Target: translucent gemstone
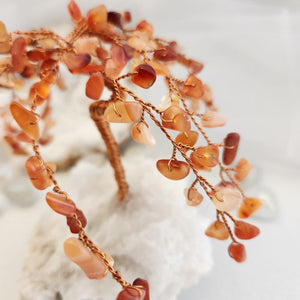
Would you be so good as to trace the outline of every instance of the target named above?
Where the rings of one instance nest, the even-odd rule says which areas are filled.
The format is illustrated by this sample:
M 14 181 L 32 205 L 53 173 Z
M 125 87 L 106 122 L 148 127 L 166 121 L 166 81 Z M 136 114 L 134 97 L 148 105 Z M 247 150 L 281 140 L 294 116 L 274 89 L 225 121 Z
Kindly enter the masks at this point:
M 71 216 L 72 214 L 76 212 L 76 208 L 75 203 L 71 200 L 66 198 L 66 196 L 61 194 L 49 192 L 46 195 L 46 200 L 51 209 L 52 209 L 56 212 L 65 216 Z
M 190 119 L 188 114 L 187 114 L 185 110 L 184 110 L 178 106 L 172 105 L 174 106 L 171 106 L 162 113 L 161 117 L 162 121 L 162 125 L 166 128 L 185 132 L 190 131 L 191 127 Z
M 87 16 L 87 22 L 88 26 L 91 31 L 91 32 L 95 33 L 99 32 L 103 29 L 105 25 L 104 25 L 107 21 L 108 14 L 105 5 L 100 5 L 96 7 L 95 7 L 88 11 Z
M 205 234 L 210 237 L 220 240 L 225 240 L 229 237 L 229 233 L 228 230 L 223 222 L 219 221 L 215 221 L 206 229 Z
M 212 194 L 212 201 L 217 209 L 221 211 L 225 211 L 228 212 L 233 210 L 239 207 L 242 201 L 242 196 L 240 192 L 236 190 L 231 188 L 226 187 L 224 188 L 218 188 L 214 189 L 216 190 L 215 194 Z
M 199 147 L 194 151 L 192 152 L 190 157 L 192 162 L 197 166 L 197 165 L 209 167 L 213 167 L 217 165 L 218 163 L 219 152 L 219 148 L 215 145 L 209 145 L 207 146 Z
M 197 141 L 199 134 L 198 132 L 194 131 L 187 131 L 189 132 L 185 132 L 179 133 L 175 140 L 175 142 L 179 144 L 180 143 L 187 146 L 191 147 L 195 145 Z M 182 148 L 183 153 L 184 152 L 186 152 L 189 150 L 185 148 Z
M 147 63 L 155 70 L 155 71 L 157 75 L 165 76 L 169 76 L 170 75 L 170 71 L 167 65 L 158 61 L 154 59 L 153 59 Z
M 97 72 L 92 74 L 91 74 L 86 84 L 86 96 L 94 100 L 98 100 L 102 94 L 104 87 L 104 80 L 102 75 L 101 72 Z
M 222 114 L 219 113 L 215 111 L 210 111 L 210 110 L 205 112 L 201 120 L 201 123 L 203 127 L 210 128 L 220 127 L 225 125 L 226 121 L 226 117 Z
M 193 188 L 188 188 L 184 190 L 185 198 L 186 196 L 186 201 L 187 205 L 192 206 L 198 206 L 203 200 L 203 195 L 202 195 L 198 192 L 196 188 L 192 187 Z
M 22 77 L 30 79 L 36 76 L 37 75 L 38 67 L 36 64 L 32 64 L 28 62 L 27 63 L 27 64 L 21 74 Z
M 238 211 L 238 217 L 241 218 L 247 218 L 257 211 L 262 205 L 262 203 L 259 199 L 255 198 L 248 198 L 248 197 L 244 199 L 244 200 Z
M 121 70 L 122 69 L 118 68 L 112 59 L 108 59 L 107 61 L 106 59 L 105 66 L 105 72 L 107 76 L 113 79 L 115 79 L 119 74 Z
M 176 160 L 160 159 L 162 160 L 158 160 L 156 165 L 158 170 L 160 171 L 160 173 L 169 179 L 176 180 L 180 180 L 184 178 L 188 175 L 190 170 L 189 165 L 185 162 Z
M 7 53 L 10 49 L 9 36 L 7 32 L 6 27 L 4 23 L 0 21 L 0 53 Z
M 103 61 L 107 60 L 110 56 L 107 50 L 102 47 L 98 47 L 96 50 L 97 57 L 102 61 Z
M 97 54 L 96 53 L 96 50 L 99 44 L 98 38 L 96 37 L 83 37 L 85 38 L 80 38 L 75 42 L 74 46 L 78 54 L 79 53 L 83 53 L 81 54 L 87 53 L 93 55 Z
M 39 77 L 50 84 L 52 84 L 56 81 L 58 72 L 58 62 L 55 60 L 51 59 L 47 59 L 45 60 L 44 60 L 40 68 Z
M 3 41 L 5 42 L 0 42 L 0 54 L 8 53 L 11 47 L 10 48 L 10 44 L 9 41 Z
M 27 61 L 26 50 L 26 40 L 22 37 L 18 37 L 13 41 L 11 51 L 12 66 L 15 71 L 16 72 L 21 74 L 24 69 Z
M 10 105 L 10 110 L 13 117 L 18 124 L 24 131 L 25 133 L 33 139 L 36 140 L 39 138 L 39 131 L 38 122 L 40 118 L 40 116 L 39 115 L 28 110 L 20 104 L 17 102 L 13 101 Z
M 34 187 L 40 190 L 44 190 L 45 189 L 51 185 L 51 181 L 48 174 L 47 169 L 42 159 L 36 156 L 32 156 L 27 159 L 27 160 L 25 164 L 25 168 L 30 179 Z
M 135 49 L 130 46 L 127 44 L 122 46 L 124 47 L 123 48 L 126 53 L 126 54 L 128 58 L 129 59 L 133 58 L 135 54 Z
M 244 158 L 243 158 L 239 160 L 235 169 L 235 178 L 239 181 L 241 181 L 245 179 L 248 175 L 252 169 L 252 165 L 249 161 Z
M 75 219 L 71 216 L 67 216 L 67 224 L 69 227 L 71 232 L 75 234 L 79 233 L 80 231 L 80 229 Z M 81 210 L 77 209 L 76 210 L 76 214 L 81 223 L 82 227 L 85 228 L 87 224 L 87 221 L 85 216 Z
M 246 260 L 246 251 L 244 245 L 240 243 L 234 242 L 232 242 L 229 247 L 228 250 L 229 255 L 236 261 L 240 263 Z
M 43 49 L 35 49 L 28 51 L 27 54 L 28 59 L 33 62 L 38 62 L 48 58 L 48 56 L 45 50 Z
M 160 111 L 164 111 L 168 108 L 173 105 L 179 106 L 180 104 L 180 97 L 173 93 L 170 96 L 170 93 L 166 93 L 162 98 L 159 105 L 159 109 Z
M 128 40 L 127 42 L 129 46 L 130 46 L 137 50 L 143 50 L 147 47 L 149 40 L 147 33 L 143 32 L 137 32 L 139 31 L 135 32 L 134 32 Z
M 89 54 L 85 54 L 79 53 L 81 54 L 76 54 L 72 52 L 67 52 L 69 53 L 64 54 L 63 61 L 64 59 L 64 62 L 69 69 L 70 71 L 74 71 L 79 70 L 83 68 L 89 64 L 91 60 L 91 56 Z
M 235 223 L 234 232 L 237 238 L 242 239 L 251 239 L 255 237 L 260 233 L 260 229 L 257 227 L 253 225 L 243 221 L 235 221 Z
M 116 300 L 145 300 L 145 294 L 146 294 L 144 289 L 142 288 L 139 289 L 139 291 L 131 287 L 126 287 L 128 288 L 123 289 L 118 295 Z
M 237 133 L 229 133 L 226 137 L 224 141 L 223 161 L 223 162 L 226 166 L 227 165 L 231 164 L 235 158 L 237 153 L 239 143 L 240 139 L 240 135 Z
M 150 300 L 150 296 L 149 285 L 147 281 L 140 278 L 138 278 L 133 281 L 133 285 L 139 286 L 143 286 L 146 294 L 143 300 Z
M 204 65 L 201 63 L 195 60 L 191 59 L 190 59 L 188 63 L 188 67 L 191 69 L 191 73 L 193 74 L 197 74 L 198 73 L 203 69 Z
M 44 80 L 42 80 L 38 82 L 34 83 L 30 89 L 29 98 L 32 99 L 36 98 L 36 96 L 41 97 L 39 98 L 45 99 L 49 96 L 50 92 L 50 88 L 49 83 Z
M 140 21 L 137 25 L 136 29 L 139 31 L 145 32 L 148 36 L 150 38 L 152 38 L 153 37 L 154 29 L 152 25 L 153 24 L 151 24 L 145 20 L 141 20 L 143 21 Z
M 64 244 L 64 250 L 65 254 L 68 258 L 79 266 L 85 273 L 88 278 L 93 279 L 101 279 L 107 275 L 108 271 L 106 266 L 103 261 L 98 258 L 86 247 L 84 245 L 81 241 L 73 237 L 66 240 Z
M 89 74 L 97 72 L 102 72 L 104 69 L 102 65 L 90 64 L 87 65 L 79 70 L 74 70 L 70 72 L 73 74 Z M 61 78 L 62 77 L 58 78 L 61 79 Z M 57 83 L 58 85 L 58 82 Z
M 80 9 L 76 3 L 75 1 L 71 0 L 68 5 L 68 10 L 71 17 L 73 21 L 73 22 L 78 23 L 83 19 Z
M 128 58 L 126 53 L 123 47 L 119 46 L 120 45 L 116 45 L 112 47 L 111 52 L 111 58 L 113 61 L 116 67 L 120 70 L 121 70 L 124 68 L 128 61 Z
M 185 82 L 182 89 L 182 94 L 189 97 L 196 99 L 200 99 L 203 95 L 204 91 L 203 89 L 203 85 L 202 81 L 195 76 L 194 75 L 190 75 Z
M 111 11 L 109 12 L 108 13 L 108 22 L 116 26 L 116 27 L 123 28 L 123 19 L 121 14 L 117 12 Z
M 156 79 L 156 74 L 154 68 L 147 64 L 141 64 L 134 69 L 134 73 L 131 77 L 132 82 L 137 85 L 143 88 L 147 89 L 149 88 L 155 83 Z
M 144 122 L 140 122 L 135 124 L 134 124 L 131 131 L 132 137 L 136 142 L 146 145 L 150 146 L 154 146 L 156 143 L 156 141 L 154 137 L 148 127 Z
M 111 103 L 110 103 L 106 110 L 105 111 L 104 115 L 106 119 L 108 122 L 119 123 L 129 123 L 134 122 L 140 119 L 142 115 L 143 109 L 141 105 L 139 103 L 131 101 L 119 101 Z
M 122 14 L 123 20 L 126 25 L 128 23 L 131 22 L 132 19 L 131 14 L 129 11 L 124 11 Z
M 177 52 L 173 48 L 169 46 L 165 46 L 165 47 L 161 49 L 155 50 L 154 54 L 154 58 L 155 58 L 162 61 L 171 61 L 176 60 L 177 56 Z

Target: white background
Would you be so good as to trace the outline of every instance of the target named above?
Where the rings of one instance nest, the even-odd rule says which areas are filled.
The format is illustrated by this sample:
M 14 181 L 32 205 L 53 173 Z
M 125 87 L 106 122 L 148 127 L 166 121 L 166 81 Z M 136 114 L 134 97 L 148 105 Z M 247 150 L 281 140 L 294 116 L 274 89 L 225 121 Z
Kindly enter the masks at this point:
M 260 237 L 248 243 L 248 261 L 240 266 L 227 258 L 225 243 L 213 242 L 215 265 L 211 273 L 201 280 L 198 285 L 182 294 L 179 300 L 202 299 L 213 300 L 221 297 L 225 299 L 293 299 L 300 299 L 300 244 L 299 239 L 300 233 L 299 218 L 300 201 L 298 189 L 300 185 L 300 89 L 299 85 L 300 51 L 300 2 L 296 0 L 292 1 L 252 0 L 161 1 L 120 1 L 101 1 L 111 10 L 131 10 L 135 21 L 142 18 L 150 20 L 155 26 L 156 35 L 170 39 L 176 39 L 184 48 L 187 55 L 201 60 L 206 66 L 200 77 L 213 88 L 216 102 L 220 109 L 228 118 L 228 125 L 212 134 L 220 138 L 230 131 L 236 130 L 242 134 L 241 150 L 254 164 L 257 170 L 256 189 L 252 187 L 252 193 L 259 193 L 263 188 L 271 191 L 279 205 L 279 211 L 270 222 L 263 218 L 259 222 L 262 232 Z M 0 254 L 0 293 L 4 292 L 3 299 L 18 300 L 15 283 L 22 261 L 24 242 L 30 235 L 34 219 L 23 211 L 8 211 L 0 217 L 1 234 L 2 238 Z M 69 20 L 66 8 L 67 1 L 42 1 L 38 0 L 16 1 L 0 1 L 0 19 L 6 23 L 9 31 L 49 25 Z M 99 3 L 98 1 L 77 1 L 84 10 Z M 153 155 L 166 150 L 156 149 Z M 22 222 L 16 221 L 16 216 L 21 218 Z M 205 206 L 200 213 L 207 212 Z

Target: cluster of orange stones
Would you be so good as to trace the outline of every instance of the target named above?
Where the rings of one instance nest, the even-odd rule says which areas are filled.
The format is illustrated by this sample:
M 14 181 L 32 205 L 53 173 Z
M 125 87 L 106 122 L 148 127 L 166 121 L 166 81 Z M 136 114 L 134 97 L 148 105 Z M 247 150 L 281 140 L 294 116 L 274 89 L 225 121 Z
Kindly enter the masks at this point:
M 17 90 L 23 86 L 25 80 L 30 80 L 39 77 L 38 81 L 32 84 L 27 99 L 16 99 L 16 94 L 8 109 L 20 128 L 16 128 L 10 121 L 7 111 L 2 111 L 6 132 L 5 139 L 16 154 L 23 154 L 27 152 L 22 143 L 32 143 L 35 155 L 28 158 L 25 167 L 29 177 L 35 188 L 43 190 L 53 186 L 53 191 L 46 194 L 46 202 L 56 212 L 65 216 L 72 233 L 79 234 L 78 239 L 73 237 L 64 242 L 65 254 L 83 270 L 90 279 L 101 279 L 109 272 L 124 287 L 116 299 L 125 300 L 149 299 L 149 287 L 147 281 L 138 278 L 131 284 L 127 283 L 118 272 L 113 269 L 114 262 L 108 253 L 96 247 L 86 234 L 84 229 L 87 223 L 83 213 L 59 186 L 54 177 L 56 167 L 54 163 L 43 161 L 38 147 L 51 141 L 49 129 L 52 125 L 50 101 L 51 86 L 65 87 L 59 72 L 60 63 L 64 64 L 72 74 L 84 74 L 89 76 L 86 85 L 86 96 L 91 99 L 97 101 L 101 98 L 104 88 L 112 91 L 104 116 L 107 122 L 132 123 L 132 137 L 136 142 L 150 146 L 155 146 L 156 142 L 145 119 L 145 113 L 171 142 L 173 149 L 171 158 L 157 160 L 157 168 L 162 175 L 173 180 L 180 180 L 187 177 L 191 170 L 196 178 L 192 185 L 185 190 L 186 203 L 191 206 L 198 206 L 203 200 L 203 196 L 196 187 L 197 183 L 216 207 L 217 217 L 205 232 L 207 236 L 221 240 L 227 240 L 230 236 L 232 241 L 228 249 L 229 255 L 239 263 L 246 259 L 245 246 L 236 239 L 247 240 L 259 235 L 259 229 L 253 225 L 236 219 L 229 213 L 236 209 L 239 218 L 247 218 L 263 205 L 259 199 L 246 197 L 238 183 L 246 178 L 253 166 L 243 157 L 234 167 L 227 167 L 233 163 L 237 153 L 240 137 L 238 133 L 229 133 L 221 144 L 213 143 L 206 134 L 203 128 L 213 128 L 223 126 L 227 119 L 214 107 L 211 89 L 196 76 L 203 68 L 202 64 L 183 55 L 174 41 L 168 41 L 154 37 L 153 26 L 143 19 L 135 28 L 128 29 L 124 26 L 132 20 L 129 12 L 108 12 L 104 4 L 93 8 L 84 17 L 75 2 L 71 0 L 67 6 L 74 24 L 74 29 L 66 39 L 46 29 L 21 32 L 7 33 L 5 25 L 0 21 L 0 54 L 11 54 L 0 59 L 0 86 Z M 169 90 L 161 101 L 159 107 L 144 101 L 120 82 L 129 78 L 133 84 L 144 89 L 149 89 L 155 84 L 157 76 L 162 76 Z M 188 74 L 185 81 L 171 76 L 171 69 L 174 64 L 180 64 L 186 68 Z M 220 183 L 212 186 L 201 174 L 218 168 L 220 175 Z M 196 146 L 200 134 L 204 141 L 200 146 Z M 40 130 L 40 121 L 44 121 L 43 131 Z M 234 230 L 229 226 L 228 221 L 233 222 Z M 125 73 L 128 66 L 133 71 Z M 222 160 L 220 160 L 220 149 L 222 149 Z M 132 101 L 126 100 L 127 96 L 131 97 Z M 199 112 L 199 105 L 203 112 Z M 177 159 L 178 154 L 182 159 Z

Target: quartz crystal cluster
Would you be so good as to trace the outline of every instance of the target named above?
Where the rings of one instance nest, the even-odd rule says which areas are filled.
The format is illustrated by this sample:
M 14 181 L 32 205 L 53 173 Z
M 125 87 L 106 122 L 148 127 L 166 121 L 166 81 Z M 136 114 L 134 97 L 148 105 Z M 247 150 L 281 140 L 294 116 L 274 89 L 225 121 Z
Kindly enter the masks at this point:
M 35 154 L 27 159 L 25 167 L 31 181 L 35 188 L 42 190 L 52 187 L 54 191 L 46 193 L 46 201 L 52 210 L 64 216 L 72 233 L 78 234 L 78 238 L 72 237 L 65 241 L 64 250 L 67 257 L 81 268 L 89 279 L 102 279 L 109 271 L 113 278 L 122 285 L 123 289 L 116 298 L 120 300 L 149 299 L 149 287 L 147 281 L 138 278 L 131 284 L 125 281 L 119 272 L 113 268 L 114 261 L 106 252 L 98 248 L 90 239 L 84 229 L 87 223 L 85 216 L 59 185 L 54 176 L 56 167 L 53 163 L 44 161 L 41 155 L 40 146 L 51 142 L 50 130 L 55 116 L 51 115 L 51 89 L 55 86 L 64 89 L 63 80 L 60 76 L 60 65 L 64 64 L 73 75 L 87 75 L 85 91 L 87 98 L 93 101 L 90 107 L 90 114 L 105 141 L 119 187 L 119 195 L 122 200 L 128 191 L 116 146 L 110 134 L 109 123 L 133 123 L 131 134 L 134 141 L 149 146 L 154 146 L 156 141 L 150 130 L 145 117 L 159 127 L 166 140 L 170 142 L 172 150 L 169 157 L 158 160 L 156 165 L 159 172 L 168 179 L 180 180 L 188 176 L 194 176 L 193 184 L 185 190 L 186 203 L 190 206 L 199 206 L 204 200 L 206 196 L 216 208 L 216 220 L 205 230 L 207 236 L 221 240 L 232 238 L 228 250 L 230 256 L 239 263 L 246 259 L 245 246 L 237 239 L 244 240 L 251 239 L 259 234 L 259 228 L 244 221 L 236 220 L 230 213 L 236 210 L 239 218 L 248 218 L 262 205 L 259 199 L 247 197 L 239 185 L 247 176 L 252 168 L 251 163 L 243 157 L 233 166 L 236 157 L 240 140 L 239 133 L 231 132 L 219 143 L 212 142 L 205 131 L 225 125 L 227 119 L 215 108 L 211 88 L 201 80 L 198 74 L 203 68 L 203 64 L 183 55 L 176 42 L 154 37 L 154 28 L 148 21 L 142 20 L 134 28 L 126 26 L 131 20 L 131 13 L 108 11 L 104 5 L 96 6 L 83 15 L 75 2 L 71 0 L 68 5 L 68 9 L 75 28 L 66 39 L 51 31 L 44 29 L 25 32 L 19 31 L 8 33 L 4 24 L 0 21 L 0 52 L 3 56 L 0 61 L 0 86 L 16 90 L 23 87 L 25 81 L 33 82 L 25 99 L 20 99 L 15 92 L 9 107 L 3 107 L 2 117 L 6 133 L 4 138 L 15 154 L 27 154 L 25 144 L 31 144 Z M 166 92 L 157 108 L 153 103 L 144 101 L 124 84 L 129 80 L 138 88 L 145 89 L 155 88 L 157 76 L 161 76 L 166 84 Z M 220 173 L 220 182 L 210 183 L 205 177 L 205 172 L 216 170 Z M 186 73 L 183 78 L 178 78 L 173 75 L 173 67 L 176 63 L 186 68 Z M 104 89 L 111 90 L 110 99 L 101 99 Z M 11 122 L 11 115 L 16 122 Z M 124 72 L 131 68 L 130 72 Z

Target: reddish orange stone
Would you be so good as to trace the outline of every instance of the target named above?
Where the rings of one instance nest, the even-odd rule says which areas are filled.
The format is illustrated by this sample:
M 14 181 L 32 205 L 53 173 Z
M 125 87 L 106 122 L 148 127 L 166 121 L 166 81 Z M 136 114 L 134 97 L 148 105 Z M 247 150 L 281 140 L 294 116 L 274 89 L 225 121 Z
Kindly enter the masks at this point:
M 102 94 L 104 87 L 104 80 L 102 75 L 100 72 L 96 72 L 96 73 L 91 74 L 86 84 L 86 96 L 94 100 L 98 100 Z
M 143 300 L 150 300 L 150 296 L 149 285 L 147 281 L 140 278 L 138 278 L 134 280 L 133 285 L 139 286 L 143 286 L 146 294 L 145 295 L 145 296 Z
M 35 99 L 37 96 L 43 99 L 45 99 L 49 96 L 50 92 L 50 88 L 49 83 L 44 80 L 40 80 L 42 81 L 37 82 L 34 84 L 32 86 L 30 90 L 29 97 L 31 99 Z
M 148 125 L 143 122 L 139 122 L 135 124 L 134 124 L 131 131 L 132 137 L 136 142 L 149 146 L 154 146 L 156 143 L 156 141 L 149 128 L 148 129 Z
M 97 57 L 102 61 L 103 61 L 107 60 L 110 56 L 107 50 L 102 47 L 98 47 L 96 50 Z
M 134 122 L 140 119 L 142 115 L 143 109 L 141 105 L 141 104 L 131 101 L 119 101 L 111 103 L 110 103 L 106 110 L 105 111 L 104 115 L 106 119 L 106 121 L 116 123 L 129 123 Z
M 79 233 L 80 231 L 80 229 L 75 219 L 71 216 L 67 216 L 67 224 L 69 227 L 71 232 L 75 234 Z M 81 210 L 77 209 L 76 210 L 76 214 L 81 223 L 82 227 L 85 228 L 87 224 L 87 220 L 85 216 Z
M 192 206 L 197 206 L 201 204 L 203 200 L 203 195 L 198 192 L 196 188 L 192 187 L 184 190 L 187 205 Z
M 139 31 L 141 31 L 147 33 L 148 37 L 151 38 L 153 37 L 154 29 L 152 25 L 153 24 L 151 24 L 145 20 L 141 20 L 143 21 L 140 21 L 137 25 L 136 29 Z
M 238 217 L 241 218 L 247 218 L 257 211 L 262 205 L 262 203 L 259 199 L 255 198 L 248 198 L 248 197 L 244 199 L 244 200 L 238 211 Z
M 123 19 L 121 14 L 117 12 L 111 11 L 109 12 L 108 13 L 108 22 L 114 25 L 119 28 L 123 28 Z
M 171 61 L 176 60 L 177 56 L 177 52 L 173 48 L 169 46 L 165 46 L 164 48 L 156 50 L 155 51 L 153 57 L 161 61 Z
M 81 241 L 73 237 L 66 240 L 64 244 L 64 250 L 65 254 L 69 259 L 75 263 L 85 272 L 86 276 L 90 279 L 101 279 L 107 275 L 108 271 L 107 267 L 102 260 L 98 258 L 86 247 L 84 245 Z
M 100 72 L 104 70 L 103 66 L 99 65 L 92 64 L 88 64 L 88 65 L 79 70 L 75 70 L 70 72 L 73 74 L 89 74 L 97 72 Z M 61 79 L 61 78 L 62 77 L 58 78 Z M 57 83 L 58 85 L 58 82 Z
M 229 247 L 228 250 L 229 255 L 236 261 L 240 263 L 246 260 L 247 257 L 245 248 L 243 244 L 235 242 L 232 242 Z
M 46 195 L 46 200 L 49 206 L 56 212 L 65 216 L 71 216 L 76 212 L 76 208 L 75 203 L 71 200 L 66 198 L 66 196 L 61 194 L 49 192 Z
M 191 70 L 191 73 L 195 75 L 195 74 L 199 73 L 203 68 L 205 66 L 201 63 L 195 60 L 191 59 L 188 62 L 188 66 Z
M 220 240 L 224 240 L 228 239 L 229 235 L 229 234 L 228 230 L 223 222 L 219 221 L 215 221 L 206 229 L 205 234 L 210 237 Z
M 100 32 L 105 26 L 106 21 L 107 23 L 108 14 L 105 5 L 100 5 L 96 7 L 95 7 L 88 11 L 87 16 L 87 22 L 88 26 L 91 31 L 91 32 L 96 33 Z
M 32 64 L 28 62 L 21 74 L 22 77 L 26 78 L 30 78 L 30 79 L 36 76 L 37 74 L 38 66 L 36 64 Z
M 27 61 L 26 50 L 26 40 L 22 37 L 18 37 L 13 41 L 11 51 L 12 66 L 15 71 L 16 72 L 21 74 L 24 69 Z
M 170 75 L 170 71 L 167 65 L 158 61 L 154 59 L 153 59 L 147 63 L 155 70 L 156 75 L 161 76 L 168 76 Z
M 5 53 L 9 52 L 10 48 L 9 36 L 7 32 L 6 27 L 4 23 L 0 21 L 0 53 Z
M 251 239 L 255 237 L 260 233 L 260 229 L 257 227 L 253 225 L 243 221 L 235 221 L 235 223 L 234 232 L 237 238 L 242 239 Z
M 200 166 L 213 167 L 217 165 L 218 164 L 219 150 L 217 146 L 215 145 L 207 145 L 209 146 L 199 147 L 193 152 L 192 152 L 190 157 L 192 161 L 195 166 L 200 165 Z
M 215 193 L 211 193 L 211 199 L 213 203 L 219 211 L 227 211 L 225 212 L 231 211 L 239 207 L 242 201 L 242 196 L 240 192 L 234 189 L 227 187 L 222 188 L 220 187 L 215 189 Z
M 82 37 L 84 38 L 80 38 L 75 42 L 74 46 L 78 54 L 80 53 L 83 54 L 89 54 L 94 55 L 96 54 L 96 50 L 99 44 L 98 38 L 96 37 Z
M 71 17 L 74 23 L 79 23 L 83 18 L 82 14 L 79 7 L 78 6 L 75 1 L 71 0 L 68 5 L 68 10 Z
M 120 70 L 121 70 L 124 68 L 128 61 L 128 58 L 124 49 L 124 48 L 118 45 L 116 45 L 112 47 L 111 52 L 111 58 L 113 61 L 116 67 Z
M 105 68 L 105 72 L 107 76 L 113 79 L 117 78 L 119 74 L 121 71 L 121 69 L 117 67 L 113 60 L 112 59 L 108 59 L 107 61 L 106 59 Z
M 189 97 L 196 99 L 201 99 L 201 96 L 202 98 L 204 92 L 203 85 L 202 81 L 195 76 L 194 75 L 190 75 L 185 82 L 182 89 L 182 94 Z
M 27 160 L 25 164 L 25 168 L 30 179 L 32 184 L 34 185 L 34 187 L 40 190 L 44 190 L 45 189 L 51 185 L 51 181 L 48 174 L 47 169 L 42 159 L 36 156 L 32 156 L 27 159 Z
M 29 51 L 28 50 L 27 55 L 28 59 L 33 62 L 38 62 L 40 61 L 48 58 L 48 56 L 45 50 L 43 49 L 34 49 Z
M 79 53 L 81 54 L 76 54 L 72 52 L 70 52 L 65 54 L 64 55 L 64 62 L 69 69 L 70 71 L 74 71 L 79 70 L 83 68 L 89 64 L 91 60 L 91 56 L 89 54 L 85 54 Z
M 134 73 L 131 77 L 132 82 L 137 85 L 143 88 L 147 89 L 149 88 L 155 83 L 156 79 L 156 73 L 154 69 L 150 65 L 146 64 L 141 64 L 134 69 Z
M 124 289 L 118 295 L 116 300 L 145 300 L 145 294 L 146 294 L 144 289 L 142 288 L 139 289 L 139 291 L 131 287 L 128 287 Z
M 122 14 L 123 19 L 124 23 L 125 24 L 129 24 L 127 23 L 131 22 L 132 19 L 131 14 L 129 11 L 124 11 Z
M 189 165 L 185 162 L 176 160 L 160 159 L 162 160 L 158 160 L 156 166 L 160 173 L 169 179 L 176 180 L 180 180 L 184 178 L 188 175 L 190 170 Z
M 59 67 L 58 66 L 58 62 L 55 60 L 51 59 L 47 59 L 45 60 L 44 60 L 40 68 L 39 77 L 46 82 L 50 84 L 52 84 L 56 81 Z
M 239 181 L 241 181 L 245 179 L 248 175 L 252 169 L 252 165 L 247 159 L 243 158 L 239 160 L 235 169 L 235 178 Z
M 39 138 L 39 129 L 38 122 L 40 118 L 40 116 L 39 115 L 28 110 L 20 104 L 17 102 L 13 101 L 10 105 L 10 110 L 13 117 L 18 124 L 24 131 L 25 133 L 33 139 L 36 140 Z
M 240 135 L 237 133 L 229 133 L 226 137 L 224 141 L 223 161 L 223 162 L 226 166 L 227 165 L 231 164 L 235 158 L 237 153 L 239 143 L 240 139 Z
M 190 131 L 191 127 L 190 119 L 188 114 L 183 109 L 178 106 L 173 105 L 168 108 L 161 114 L 162 124 L 165 128 L 186 132 Z
M 189 132 L 185 132 L 179 133 L 175 140 L 177 142 L 175 143 L 180 143 L 187 146 L 191 147 L 195 145 L 197 141 L 199 134 L 198 132 L 194 131 L 187 131 Z M 189 150 L 185 148 L 182 148 L 183 153 L 184 152 L 186 152 Z

